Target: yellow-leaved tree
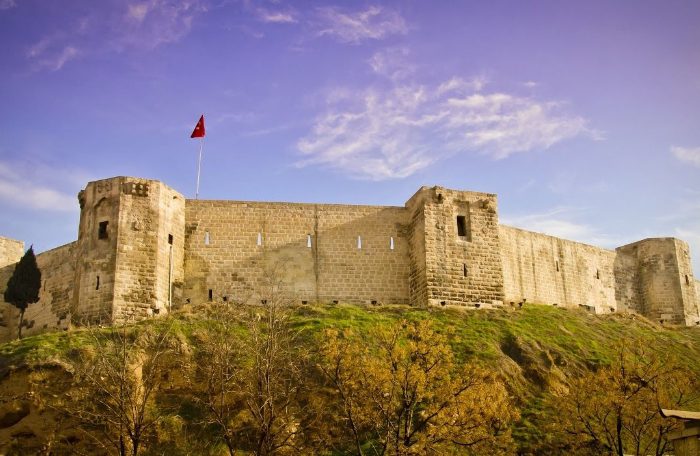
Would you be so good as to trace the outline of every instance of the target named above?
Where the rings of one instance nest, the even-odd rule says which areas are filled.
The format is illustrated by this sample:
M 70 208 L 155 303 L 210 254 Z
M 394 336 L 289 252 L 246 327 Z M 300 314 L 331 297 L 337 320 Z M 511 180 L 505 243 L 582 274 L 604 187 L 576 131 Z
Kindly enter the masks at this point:
M 513 445 L 508 426 L 519 416 L 504 387 L 489 371 L 474 365 L 456 363 L 446 337 L 434 331 L 428 321 L 410 322 L 402 321 L 370 338 L 347 331 L 327 330 L 321 352 L 319 366 L 331 391 L 328 399 L 338 421 L 328 425 L 347 429 L 345 433 L 328 433 L 340 441 L 335 443 L 359 455 L 372 454 L 418 455 L 423 454 L 496 454 L 509 452 Z

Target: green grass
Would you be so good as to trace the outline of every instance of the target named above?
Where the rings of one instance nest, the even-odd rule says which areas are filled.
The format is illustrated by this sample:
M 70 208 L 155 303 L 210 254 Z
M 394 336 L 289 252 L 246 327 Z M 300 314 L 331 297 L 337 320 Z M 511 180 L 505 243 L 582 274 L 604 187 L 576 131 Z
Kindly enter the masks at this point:
M 299 331 L 299 343 L 313 350 L 323 341 L 324 330 L 329 328 L 348 329 L 361 336 L 369 337 L 403 320 L 413 321 L 431 320 L 434 330 L 446 336 L 458 362 L 475 362 L 490 368 L 500 374 L 520 408 L 522 419 L 513 429 L 513 435 L 523 448 L 542 437 L 538 424 L 548 412 L 542 405 L 552 386 L 560 386 L 583 371 L 610 363 L 615 354 L 617 344 L 623 339 L 642 340 L 645 345 L 665 354 L 671 354 L 700 376 L 700 328 L 662 327 L 641 317 L 620 314 L 596 315 L 582 311 L 530 304 L 521 309 L 422 309 L 405 306 L 377 306 L 369 307 L 339 304 L 294 307 L 291 316 L 292 327 Z M 70 331 L 47 333 L 0 345 L 0 374 L 6 374 L 18 367 L 40 367 L 70 355 L 73 350 L 90 347 L 96 334 L 92 331 L 76 329 Z M 134 330 L 166 326 L 172 334 L 195 349 L 212 324 L 212 317 L 217 308 L 201 305 L 177 312 L 168 317 L 149 319 L 126 329 Z M 162 399 L 180 405 L 179 416 L 187 420 L 199 420 L 196 407 L 179 399 L 176 390 L 172 396 Z M 245 335 L 246 327 L 242 324 L 231 329 L 232 338 Z M 97 332 L 108 332 L 110 328 L 102 328 Z

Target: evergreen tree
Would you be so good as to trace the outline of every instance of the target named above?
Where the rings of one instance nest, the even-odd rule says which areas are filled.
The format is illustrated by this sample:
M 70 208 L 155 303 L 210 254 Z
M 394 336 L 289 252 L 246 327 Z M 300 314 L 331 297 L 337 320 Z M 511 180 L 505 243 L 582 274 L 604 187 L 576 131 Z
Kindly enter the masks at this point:
M 41 286 L 41 273 L 37 264 L 35 255 L 33 251 L 33 246 L 31 246 L 20 260 L 7 284 L 7 288 L 4 293 L 4 300 L 19 309 L 20 313 L 18 332 L 19 338 L 21 339 L 22 326 L 25 312 L 29 304 L 39 301 L 39 293 Z

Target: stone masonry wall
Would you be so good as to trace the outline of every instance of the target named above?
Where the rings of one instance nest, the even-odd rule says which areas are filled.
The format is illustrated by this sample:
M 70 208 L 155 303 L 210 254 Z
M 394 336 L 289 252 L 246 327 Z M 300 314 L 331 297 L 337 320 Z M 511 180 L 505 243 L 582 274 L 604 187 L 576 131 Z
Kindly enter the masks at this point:
M 76 249 L 76 267 L 73 321 L 79 324 L 87 322 L 112 322 L 112 310 L 114 298 L 116 260 L 118 252 L 129 247 L 122 245 L 118 245 L 119 233 L 120 203 L 121 183 L 123 179 L 118 177 L 88 183 L 85 189 L 79 193 L 78 198 L 81 208 L 78 239 Z M 104 226 L 104 232 L 100 235 L 100 226 Z
M 452 190 L 440 187 L 423 188 L 407 203 L 410 212 L 422 211 L 423 220 L 425 257 L 425 278 L 427 298 L 421 305 L 435 305 L 484 306 L 501 305 L 503 301 L 503 280 L 500 253 L 496 195 L 483 193 Z M 413 229 L 421 228 L 413 223 Z
M 37 263 L 42 275 L 41 286 L 38 303 L 29 304 L 24 317 L 25 325 L 22 336 L 35 334 L 52 329 L 65 329 L 69 327 L 71 320 L 71 307 L 73 300 L 75 269 L 75 260 L 76 242 L 74 242 L 36 255 Z M 19 312 L 15 307 L 3 301 L 0 293 L 0 308 L 2 312 L 0 319 L 0 342 L 17 338 L 17 327 Z M 0 269 L 0 289 L 4 290 L 15 265 L 11 265 Z
M 212 299 L 261 299 L 259 293 L 271 279 L 287 285 L 286 294 L 299 302 L 408 303 L 408 252 L 407 233 L 408 213 L 404 208 L 391 207 L 187 200 L 185 247 L 185 278 L 184 297 L 191 302 L 198 302 Z
M 136 320 L 165 312 L 169 304 L 168 290 L 170 267 L 169 250 L 169 235 L 173 235 L 173 282 L 182 283 L 183 277 L 182 261 L 183 257 L 184 225 L 184 197 L 158 181 L 126 177 L 120 179 L 118 184 L 120 188 L 118 230 L 118 248 L 115 266 L 115 283 L 112 316 L 114 321 Z
M 638 284 L 639 302 L 638 311 L 649 318 L 661 322 L 691 325 L 700 320 L 697 305 L 693 304 L 693 296 L 696 295 L 691 267 L 689 249 L 686 243 L 674 238 L 654 238 L 640 241 L 618 248 L 617 251 L 624 253 L 635 258 L 637 263 L 636 273 Z
M 499 228 L 500 234 L 503 275 L 506 302 L 518 303 L 523 301 L 552 304 L 567 307 L 576 307 L 581 306 L 597 312 L 608 312 L 617 310 L 615 265 L 616 257 L 615 252 L 542 234 L 501 225 Z
M 0 268 L 18 262 L 24 253 L 24 242 L 0 236 Z

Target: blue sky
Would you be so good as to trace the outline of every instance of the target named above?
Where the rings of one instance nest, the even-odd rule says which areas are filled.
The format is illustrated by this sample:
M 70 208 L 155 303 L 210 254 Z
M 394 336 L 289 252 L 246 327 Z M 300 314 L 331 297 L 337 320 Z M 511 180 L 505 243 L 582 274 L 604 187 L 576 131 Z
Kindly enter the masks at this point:
M 429 2 L 413 0 L 390 2 L 311 2 L 198 0 L 90 1 L 0 0 L 0 234 L 33 243 L 40 252 L 77 238 L 78 208 L 76 194 L 88 181 L 122 174 L 161 180 L 190 197 L 194 194 L 198 141 L 188 138 L 200 114 L 205 114 L 207 128 L 200 194 L 201 198 L 401 205 L 423 184 L 498 193 L 501 222 L 610 248 L 647 237 L 674 236 L 690 242 L 695 271 L 700 271 L 700 1 L 542 2 Z

